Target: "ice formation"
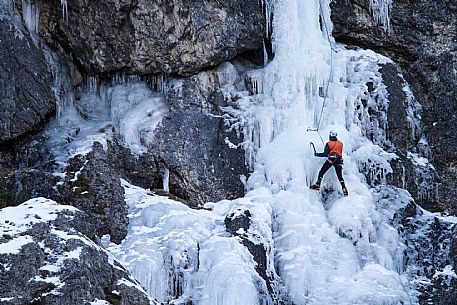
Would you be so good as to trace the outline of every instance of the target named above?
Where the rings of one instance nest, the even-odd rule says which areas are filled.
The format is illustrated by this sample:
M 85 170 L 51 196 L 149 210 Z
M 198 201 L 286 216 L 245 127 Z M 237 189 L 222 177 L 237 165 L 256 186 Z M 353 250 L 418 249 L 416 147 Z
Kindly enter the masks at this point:
M 388 32 L 390 25 L 390 12 L 392 5 L 392 0 L 370 0 L 370 9 L 373 17 L 377 25 L 382 25 L 384 30 Z
M 244 141 L 241 145 L 246 153 L 246 159 L 253 171 L 246 184 L 246 197 L 236 200 L 205 204 L 205 210 L 191 210 L 184 205 L 152 194 L 124 182 L 131 223 L 128 238 L 119 246 L 111 245 L 110 249 L 145 287 L 153 298 L 175 304 L 184 304 L 191 299 L 194 304 L 230 305 L 237 304 L 276 304 L 282 302 L 289 304 L 415 304 L 417 300 L 403 269 L 403 255 L 405 248 L 400 235 L 392 224 L 395 208 L 382 199 L 383 192 L 411 199 L 400 190 L 383 188 L 371 189 L 369 185 L 386 184 L 388 174 L 392 172 L 388 161 L 398 157 L 382 148 L 388 146 L 386 109 L 389 103 L 389 97 L 379 70 L 382 64 L 391 63 L 389 59 L 368 50 L 348 50 L 332 41 L 329 1 L 282 0 L 262 4 L 266 12 L 273 9 L 272 31 L 274 59 L 262 68 L 245 72 L 236 64 L 225 63 L 220 69 L 227 81 L 221 84 L 223 93 L 230 105 L 224 108 L 227 128 L 237 131 Z M 350 194 L 348 198 L 341 197 L 340 186 L 332 169 L 324 178 L 321 193 L 308 189 L 324 160 L 313 157 L 310 141 L 323 151 L 324 139 L 330 129 L 337 130 L 344 145 L 344 175 Z M 239 245 L 243 238 L 263 246 L 266 254 L 268 279 L 259 277 L 247 248 Z M 222 221 L 234 213 L 242 214 L 246 209 L 252 214 L 248 232 L 241 228 L 235 237 L 229 235 Z M 387 25 L 389 2 L 373 3 L 372 8 Z M 420 105 L 411 97 L 409 114 L 413 126 L 420 116 Z M 426 158 L 410 156 L 417 162 L 426 164 Z M 268 284 L 275 287 L 274 292 L 268 291 Z M 321 27 L 320 19 L 325 21 L 325 27 Z M 238 90 L 246 84 L 246 90 Z
M 163 93 L 152 90 L 150 85 L 138 77 L 115 76 L 110 82 L 101 82 L 96 77 L 92 77 L 87 80 L 85 88 L 80 96 L 76 101 L 71 90 L 65 99 L 60 99 L 60 114 L 47 131 L 54 153 L 57 157 L 57 161 L 63 164 L 71 157 L 78 154 L 84 155 L 91 150 L 94 141 L 101 142 L 106 149 L 107 141 L 115 137 L 135 154 L 143 154 L 146 150 L 145 144 L 151 142 L 154 131 L 168 110 L 164 100 Z M 54 76 L 56 91 L 67 90 L 68 81 L 57 68 Z M 48 53 L 50 57 L 52 60 L 52 53 Z
M 211 206 L 213 211 L 201 210 L 194 210 L 181 203 L 159 196 L 154 196 L 146 190 L 134 186 L 123 181 L 128 206 L 130 210 L 130 233 L 120 246 L 112 244 L 109 249 L 130 271 L 135 278 L 143 285 L 151 296 L 161 302 L 172 302 L 176 304 L 183 304 L 190 300 L 197 304 L 213 305 L 222 304 L 241 304 L 246 305 L 269 304 L 266 284 L 255 271 L 253 258 L 237 237 L 232 237 L 225 229 L 224 220 L 225 216 L 240 207 L 248 207 L 256 221 L 257 228 L 251 228 L 266 244 L 271 244 L 271 231 L 269 226 L 271 222 L 270 207 L 267 201 L 270 193 L 264 189 L 236 201 L 224 201 Z
M 329 1 L 278 0 L 261 2 L 267 21 L 266 35 L 272 37 L 275 58 L 262 68 L 244 72 L 236 62 L 223 64 L 220 68 L 222 92 L 229 103 L 224 109 L 227 128 L 235 130 L 244 140 L 242 146 L 252 173 L 246 184 L 247 194 L 238 200 L 207 203 L 202 210 L 194 210 L 177 201 L 158 196 L 123 181 L 130 214 L 129 234 L 121 245 L 108 245 L 109 249 L 130 271 L 154 299 L 172 304 L 186 304 L 189 300 L 198 305 L 311 304 L 367 304 L 413 304 L 417 302 L 403 269 L 404 245 L 398 232 L 392 225 L 392 207 L 380 199 L 381 189 L 370 189 L 369 185 L 386 183 L 386 175 L 392 172 L 388 161 L 397 156 L 382 149 L 388 141 L 386 133 L 387 123 L 386 114 L 389 98 L 379 70 L 389 59 L 367 50 L 348 50 L 336 44 L 330 34 L 332 29 Z M 54 88 L 59 104 L 58 117 L 47 133 L 58 160 L 64 164 L 71 156 L 87 153 L 95 140 L 103 143 L 115 136 L 135 153 L 142 154 L 154 130 L 167 110 L 163 95 L 163 75 L 152 80 L 153 86 L 138 77 L 115 76 L 111 81 L 89 78 L 85 89 L 76 101 L 67 77 L 70 73 L 49 50 L 45 55 L 51 64 L 54 80 Z M 327 132 L 335 129 L 344 143 L 345 178 L 350 194 L 348 198 L 341 197 L 339 184 L 332 169 L 324 178 L 321 193 L 309 190 L 323 161 L 314 157 L 309 141 L 322 151 Z M 420 107 L 405 84 L 405 92 L 410 97 L 407 111 L 412 129 L 417 137 L 420 133 Z M 388 29 L 391 1 L 372 1 L 371 7 L 375 20 Z M 224 221 L 231 216 L 242 215 L 249 210 L 250 225 L 247 231 L 240 227 L 235 236 L 228 233 Z M 255 258 L 242 241 L 247 241 L 262 249 L 265 256 L 265 274 L 259 274 Z M 29 5 L 24 7 L 24 18 L 30 31 L 36 30 L 36 17 L 38 10 Z M 428 166 L 423 152 L 415 151 L 408 156 L 419 165 Z M 10 249 L 17 249 L 28 242 L 26 237 L 17 239 Z M 168 188 L 168 169 L 163 171 L 164 189 Z M 390 189 L 393 196 L 408 197 L 398 190 Z M 67 17 L 66 1 L 62 0 L 62 16 Z M 448 267 L 441 272 L 453 273 Z
M 38 32 L 39 14 L 39 7 L 38 3 L 37 3 L 32 0 L 22 0 L 22 14 L 24 22 L 27 28 L 31 34 L 37 34 Z

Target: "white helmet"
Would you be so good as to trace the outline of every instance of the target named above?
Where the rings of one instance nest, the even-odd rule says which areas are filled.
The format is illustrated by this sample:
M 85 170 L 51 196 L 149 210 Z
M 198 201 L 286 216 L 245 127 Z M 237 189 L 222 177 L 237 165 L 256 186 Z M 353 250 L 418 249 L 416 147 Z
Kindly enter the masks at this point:
M 332 129 L 329 133 L 329 137 L 337 137 L 337 132 L 333 130 Z

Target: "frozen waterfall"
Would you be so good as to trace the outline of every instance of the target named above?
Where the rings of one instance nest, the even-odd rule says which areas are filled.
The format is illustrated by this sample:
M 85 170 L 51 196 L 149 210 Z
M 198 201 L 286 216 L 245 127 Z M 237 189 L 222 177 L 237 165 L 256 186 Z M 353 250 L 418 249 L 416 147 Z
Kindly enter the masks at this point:
M 361 171 L 365 171 L 381 182 L 391 170 L 388 161 L 396 156 L 383 150 L 381 144 L 386 141 L 386 116 L 381 115 L 369 121 L 366 106 L 382 110 L 388 108 L 388 94 L 379 72 L 380 64 L 389 63 L 389 59 L 367 50 L 347 50 L 332 39 L 329 1 L 278 0 L 267 4 L 273 11 L 273 41 L 274 59 L 261 69 L 238 72 L 236 63 L 220 66 L 220 73 L 233 75 L 221 90 L 231 106 L 224 108 L 227 125 L 244 137 L 243 147 L 253 172 L 247 182 L 247 195 L 237 200 L 206 204 L 204 210 L 193 210 L 178 202 L 149 193 L 123 181 L 130 210 L 130 229 L 128 237 L 120 246 L 110 245 L 110 250 L 142 284 L 154 299 L 172 304 L 197 304 L 220 305 L 291 304 L 353 305 L 416 304 L 407 277 L 402 273 L 404 247 L 398 232 L 389 223 L 389 207 L 379 206 Z M 344 174 L 350 197 L 343 198 L 333 168 L 324 177 L 321 193 L 309 189 L 324 160 L 314 157 L 310 142 L 323 151 L 322 135 L 325 139 L 330 129 L 336 130 L 344 144 Z M 243 238 L 264 247 L 266 257 L 266 279 L 257 272 L 255 259 L 241 242 Z M 245 213 L 249 210 L 251 225 L 247 231 L 240 229 L 237 237 L 231 236 L 225 228 L 224 219 Z M 239 90 L 236 82 L 243 83 L 252 83 L 252 90 Z

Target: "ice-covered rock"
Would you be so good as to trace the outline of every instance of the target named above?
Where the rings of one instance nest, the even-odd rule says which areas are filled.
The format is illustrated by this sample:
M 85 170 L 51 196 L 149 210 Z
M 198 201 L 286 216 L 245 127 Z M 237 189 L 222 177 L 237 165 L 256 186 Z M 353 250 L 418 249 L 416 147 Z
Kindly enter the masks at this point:
M 0 299 L 3 304 L 13 305 L 38 303 L 47 304 L 80 304 L 104 300 L 108 304 L 152 304 L 142 288 L 111 255 L 89 239 L 85 234 L 92 235 L 96 225 L 88 220 L 89 216 L 73 207 L 60 205 L 51 200 L 39 197 L 28 201 L 17 207 L 4 208 L 0 212 L 0 229 L 2 233 L 0 240 Z
M 123 181 L 130 216 L 129 235 L 120 245 L 110 244 L 108 250 L 125 265 L 132 274 L 146 289 L 151 297 L 161 302 L 180 304 L 231 305 L 236 304 L 250 305 L 275 304 L 270 289 L 277 289 L 277 283 L 268 283 L 262 274 L 274 279 L 273 258 L 271 232 L 271 210 L 268 205 L 269 194 L 267 190 L 259 190 L 247 197 L 232 201 L 227 200 L 217 203 L 207 203 L 205 209 L 195 210 L 182 203 L 152 193 Z M 229 214 L 233 216 L 236 211 L 249 209 L 253 220 L 252 224 L 245 233 L 251 241 L 264 248 L 263 257 L 264 266 L 259 265 L 261 257 L 254 257 L 239 238 L 228 233 L 224 221 Z
M 433 185 L 414 187 L 415 181 L 409 181 L 406 185 L 418 202 L 428 209 L 436 211 L 446 211 L 455 213 L 456 184 L 455 165 L 457 154 L 451 145 L 443 145 L 443 139 L 450 143 L 457 141 L 456 133 L 448 127 L 457 125 L 455 113 L 455 103 L 457 92 L 454 85 L 457 81 L 457 74 L 455 68 L 457 60 L 455 53 L 455 38 L 457 34 L 457 5 L 453 2 L 437 3 L 423 0 L 412 3 L 386 0 L 375 1 L 355 0 L 349 1 L 340 0 L 332 2 L 332 20 L 334 24 L 333 34 L 336 40 L 354 46 L 372 49 L 391 58 L 401 66 L 417 101 L 422 105 L 422 115 L 421 122 L 429 147 L 429 160 L 440 176 L 435 178 L 432 170 L 425 175 L 416 173 L 409 161 L 405 160 L 401 166 L 409 177 L 417 177 L 410 180 L 433 180 Z M 404 106 L 399 107 L 398 98 L 404 94 L 397 89 L 390 92 L 392 99 L 392 107 L 389 111 L 390 125 L 394 128 L 392 136 L 404 147 L 412 138 L 398 135 L 397 132 L 403 130 L 402 126 L 408 127 L 405 120 L 397 117 L 404 114 Z M 397 82 L 395 73 L 388 66 L 382 69 L 386 80 Z M 383 28 L 386 24 L 390 25 L 388 31 Z M 427 191 L 421 192 L 424 187 Z M 398 87 L 394 84 L 392 88 Z M 412 117 L 409 112 L 408 117 Z

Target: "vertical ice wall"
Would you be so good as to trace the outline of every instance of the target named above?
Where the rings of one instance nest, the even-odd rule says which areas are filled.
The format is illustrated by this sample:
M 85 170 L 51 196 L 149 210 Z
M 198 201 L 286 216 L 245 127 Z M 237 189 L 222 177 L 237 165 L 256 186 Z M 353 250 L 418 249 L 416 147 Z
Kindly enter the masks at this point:
M 385 177 L 391 170 L 388 160 L 397 156 L 384 152 L 379 145 L 386 141 L 386 115 L 381 115 L 388 107 L 388 94 L 379 71 L 381 64 L 389 63 L 388 59 L 370 51 L 360 50 L 350 51 L 336 45 L 330 36 L 329 1 L 274 1 L 273 38 L 274 59 L 264 68 L 247 72 L 248 83 L 253 84 L 250 94 L 235 92 L 226 95 L 233 100 L 231 107 L 226 108 L 228 124 L 243 134 L 248 160 L 255 170 L 248 181 L 248 189 L 267 187 L 272 191 L 276 260 L 277 270 L 288 292 L 289 301 L 295 304 L 396 304 L 401 302 L 408 304 L 414 300 L 409 297 L 407 280 L 402 274 L 402 244 L 397 232 L 380 216 L 371 192 L 359 170 L 369 158 L 376 166 L 367 165 L 367 170 L 372 170 L 371 177 L 385 183 Z M 318 133 L 310 130 L 318 128 L 325 139 L 330 129 L 336 130 L 344 143 L 345 177 L 350 195 L 347 199 L 336 195 L 341 188 L 332 169 L 326 176 L 323 183 L 323 199 L 317 192 L 308 190 L 309 184 L 313 182 L 323 161 L 314 157 L 308 142 L 313 141 L 321 152 L 324 148 Z M 379 116 L 374 116 L 365 108 L 371 103 L 379 112 Z

